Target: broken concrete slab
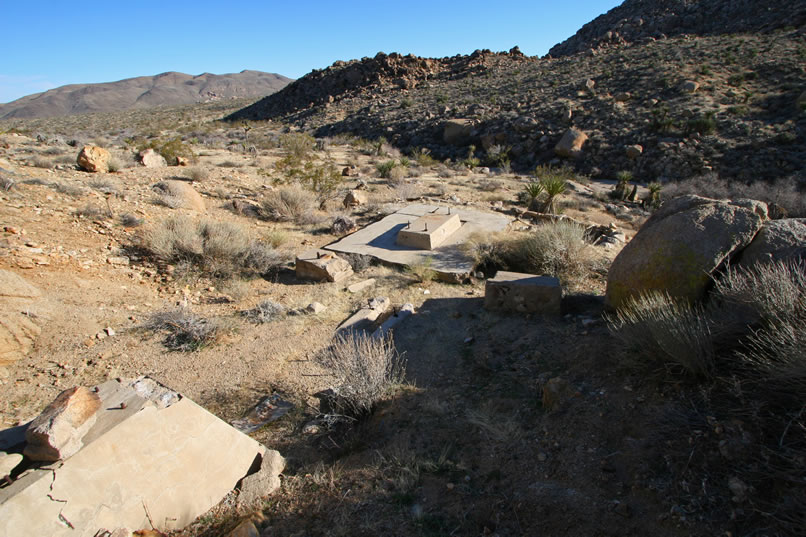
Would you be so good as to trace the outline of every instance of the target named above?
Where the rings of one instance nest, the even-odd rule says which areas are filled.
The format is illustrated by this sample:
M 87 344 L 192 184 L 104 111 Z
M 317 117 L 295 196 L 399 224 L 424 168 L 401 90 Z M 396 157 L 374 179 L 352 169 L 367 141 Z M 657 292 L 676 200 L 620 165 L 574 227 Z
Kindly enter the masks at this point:
M 293 404 L 287 401 L 282 400 L 279 394 L 274 393 L 265 397 L 253 408 L 249 412 L 245 417 L 231 421 L 232 426 L 241 432 L 247 434 L 255 431 L 264 425 L 280 418 L 286 414 L 293 408 Z
M 411 204 L 384 218 L 324 248 L 329 251 L 345 253 L 354 253 L 371 256 L 387 263 L 403 266 L 430 263 L 430 268 L 436 271 L 441 279 L 453 281 L 460 280 L 470 274 L 474 266 L 474 259 L 460 247 L 474 232 L 497 232 L 506 230 L 512 219 L 499 213 L 490 213 L 459 207 L 453 207 L 419 204 Z M 462 226 L 450 235 L 438 246 L 432 250 L 425 250 L 397 244 L 398 233 L 417 218 L 427 215 L 447 215 L 449 212 L 458 216 Z
M 7 476 L 9 476 L 12 472 L 23 460 L 23 455 L 16 453 L 6 453 L 0 450 L 0 482 Z
M 347 290 L 351 293 L 358 293 L 373 286 L 377 282 L 373 277 L 369 279 L 355 283 L 347 287 Z
M 387 319 L 376 331 L 372 336 L 382 338 L 388 336 L 395 328 L 414 313 L 414 306 L 409 303 L 403 305 L 400 309 Z
M 255 503 L 269 495 L 279 488 L 281 484 L 279 476 L 285 468 L 286 461 L 277 450 L 267 450 L 263 455 L 259 471 L 244 478 L 241 484 L 237 502 L 239 506 L 248 508 L 253 506 Z
M 339 326 L 336 331 L 337 335 L 341 335 L 351 331 L 369 331 L 374 325 L 377 320 L 388 310 L 391 305 L 391 301 L 386 297 L 377 297 L 368 301 L 367 305 L 363 307 Z
M 96 414 L 102 402 L 97 394 L 84 387 L 75 387 L 64 391 L 35 418 L 27 429 L 25 437 L 27 444 L 24 451 L 24 455 L 35 461 L 55 462 L 73 456 L 83 445 L 83 438 L 96 422 Z
M 494 278 L 487 280 L 485 287 L 485 308 L 494 311 L 508 311 L 524 313 L 535 313 L 559 315 L 561 311 L 562 288 L 558 279 L 553 277 L 503 271 L 499 271 Z
M 0 490 L 0 535 L 94 536 L 102 529 L 150 527 L 149 517 L 160 530 L 167 531 L 183 527 L 218 503 L 250 470 L 265 448 L 255 441 L 237 431 L 190 400 L 177 395 L 174 403 L 159 409 L 160 394 L 152 392 L 156 400 L 142 398 L 128 382 L 110 381 L 98 387 L 102 403 L 96 423 L 84 439 L 85 446 L 70 458 L 57 465 L 30 470 L 9 486 Z
M 333 252 L 317 249 L 313 249 L 300 254 L 296 259 L 296 276 L 301 279 L 310 279 L 321 281 L 339 282 L 347 278 L 353 274 L 352 268 L 347 261 L 337 256 Z

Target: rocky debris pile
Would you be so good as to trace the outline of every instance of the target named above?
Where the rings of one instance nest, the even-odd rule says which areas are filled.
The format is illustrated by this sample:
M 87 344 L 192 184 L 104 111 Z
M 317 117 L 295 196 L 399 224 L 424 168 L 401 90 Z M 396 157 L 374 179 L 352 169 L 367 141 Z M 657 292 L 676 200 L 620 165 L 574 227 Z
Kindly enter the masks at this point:
M 439 59 L 380 52 L 373 58 L 364 58 L 360 60 L 338 61 L 324 69 L 315 70 L 287 86 L 283 90 L 233 114 L 228 118 L 232 120 L 255 119 L 270 119 L 322 105 L 327 106 L 346 98 L 364 95 L 376 95 L 387 90 L 411 90 L 423 83 L 438 77 L 455 79 L 481 73 L 488 69 L 490 57 L 504 55 L 517 61 L 532 61 L 515 47 L 508 53 L 495 54 L 488 50 L 477 51 L 470 55 L 459 55 Z
M 768 205 L 754 200 L 716 200 L 690 195 L 677 198 L 663 205 L 645 224 L 614 260 L 608 274 L 606 302 L 610 308 L 619 308 L 628 300 L 650 291 L 662 291 L 677 299 L 683 299 L 693 303 L 704 298 L 714 277 L 729 263 L 741 267 L 748 267 L 760 262 L 781 261 L 806 258 L 806 222 L 802 219 L 768 220 Z
M 575 35 L 549 49 L 549 55 L 556 57 L 572 55 L 581 52 L 687 34 L 694 35 L 727 34 L 746 32 L 761 32 L 786 27 L 802 27 L 806 22 L 806 0 L 783 2 L 776 0 L 743 0 L 727 2 L 720 0 L 627 0 L 621 4 L 583 26 Z

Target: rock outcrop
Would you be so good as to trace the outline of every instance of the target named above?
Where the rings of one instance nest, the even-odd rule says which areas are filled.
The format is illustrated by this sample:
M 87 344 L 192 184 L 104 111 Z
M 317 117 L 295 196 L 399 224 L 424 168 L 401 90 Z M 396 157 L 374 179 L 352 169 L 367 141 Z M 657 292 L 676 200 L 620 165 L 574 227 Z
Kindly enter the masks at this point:
M 693 35 L 704 35 L 767 31 L 788 26 L 798 27 L 806 23 L 806 0 L 783 2 L 776 0 L 740 0 L 728 2 L 721 0 L 627 0 L 621 4 L 583 26 L 575 35 L 550 49 L 548 54 L 554 57 L 566 56 L 589 50 L 622 45 L 684 34 Z
M 147 168 L 159 168 L 167 166 L 167 162 L 164 157 L 153 149 L 149 148 L 144 150 L 139 153 L 138 158 L 143 166 Z
M 792 259 L 806 259 L 806 219 L 784 219 L 767 221 L 752 242 L 740 253 L 739 266 L 748 267 L 760 262 L 779 261 L 786 261 Z
M 647 221 L 613 261 L 608 276 L 606 296 L 606 304 L 612 308 L 620 308 L 629 298 L 651 291 L 664 291 L 673 297 L 694 302 L 703 298 L 714 271 L 751 243 L 767 219 L 767 208 L 765 204 L 753 200 L 721 201 L 688 195 L 668 201 Z
M 159 192 L 166 204 L 175 208 L 185 208 L 200 212 L 204 212 L 206 208 L 205 202 L 199 193 L 189 184 L 185 182 L 176 180 L 165 180 L 153 186 L 155 191 Z

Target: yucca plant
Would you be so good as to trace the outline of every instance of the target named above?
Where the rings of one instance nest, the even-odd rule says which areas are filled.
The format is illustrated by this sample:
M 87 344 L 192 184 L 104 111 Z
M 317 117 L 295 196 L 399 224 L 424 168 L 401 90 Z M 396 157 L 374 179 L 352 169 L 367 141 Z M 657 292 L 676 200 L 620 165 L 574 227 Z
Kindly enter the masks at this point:
M 544 189 L 543 184 L 539 181 L 531 181 L 524 185 L 525 196 L 528 201 L 528 209 L 531 211 L 535 211 L 539 210 L 539 204 L 538 200 Z
M 557 214 L 556 200 L 566 191 L 567 186 L 567 182 L 562 176 L 550 175 L 541 179 L 540 181 L 547 196 L 541 212 L 548 214 Z

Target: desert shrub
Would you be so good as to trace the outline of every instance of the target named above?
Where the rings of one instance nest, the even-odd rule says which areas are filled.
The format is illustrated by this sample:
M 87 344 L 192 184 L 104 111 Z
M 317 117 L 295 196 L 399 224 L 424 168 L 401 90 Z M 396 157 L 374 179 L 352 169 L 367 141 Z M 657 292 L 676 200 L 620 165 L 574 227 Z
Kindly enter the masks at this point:
M 77 216 L 89 219 L 95 219 L 102 218 L 108 216 L 108 212 L 107 210 L 92 204 L 87 204 L 79 208 L 74 211 L 74 215 Z
M 421 147 L 413 149 L 411 153 L 411 157 L 416 161 L 419 166 L 424 167 L 429 167 L 433 166 L 438 163 L 431 155 L 429 149 Z
M 195 166 L 188 170 L 188 178 L 195 182 L 202 182 L 207 180 L 210 178 L 210 174 L 209 170 L 199 166 Z
M 686 122 L 685 129 L 686 136 L 694 134 L 706 135 L 713 134 L 716 130 L 717 125 L 716 123 L 715 114 L 713 111 L 709 111 L 702 115 L 691 119 Z
M 108 163 L 108 168 L 109 172 L 114 173 L 119 171 L 125 167 L 124 163 L 122 161 L 119 157 L 113 155 L 109 158 Z
M 376 169 L 379 175 L 379 177 L 389 179 L 393 169 L 397 166 L 397 162 L 393 160 L 390 160 L 376 164 Z
M 555 214 L 558 212 L 557 201 L 559 197 L 567 190 L 567 183 L 564 177 L 557 175 L 550 175 L 540 179 L 540 183 L 542 184 L 546 197 L 541 212 L 548 214 Z
M 474 262 L 474 268 L 483 271 L 487 274 L 491 273 L 505 266 L 507 262 L 509 244 L 500 233 L 475 232 L 469 236 L 467 240 L 461 246 L 464 252 L 470 256 Z
M 314 194 L 296 185 L 289 185 L 280 187 L 266 194 L 261 204 L 261 217 L 276 221 L 292 221 L 299 224 L 308 223 L 316 207 L 316 202 Z
M 143 219 L 129 213 L 124 213 L 119 216 L 119 220 L 121 224 L 125 227 L 138 227 L 144 223 Z
M 0 190 L 6 191 L 10 191 L 16 183 L 11 177 L 4 176 L 0 176 Z
M 157 260 L 167 263 L 183 263 L 216 277 L 227 278 L 237 273 L 254 274 L 265 274 L 280 267 L 286 260 L 286 256 L 265 243 L 254 241 L 244 229 L 234 223 L 202 219 L 197 221 L 187 217 L 180 216 L 166 219 L 148 232 L 145 237 L 144 246 Z
M 35 167 L 40 168 L 48 169 L 52 168 L 54 164 L 52 160 L 46 157 L 38 155 L 34 156 L 30 164 Z
M 239 163 L 231 160 L 227 160 L 218 164 L 219 167 L 230 168 L 240 168 L 244 166 L 244 164 L 243 163 Z
M 187 352 L 198 350 L 217 341 L 225 331 L 225 325 L 218 320 L 205 318 L 196 315 L 185 308 L 177 308 L 177 309 L 158 312 L 151 315 L 144 325 L 145 329 L 166 333 L 163 345 L 172 350 Z
M 110 181 L 102 180 L 94 180 L 89 183 L 90 187 L 95 190 L 104 194 L 113 195 L 118 195 L 120 192 L 120 186 L 117 184 Z
M 564 282 L 568 282 L 589 272 L 592 266 L 593 255 L 592 248 L 585 240 L 585 228 L 576 224 L 560 220 L 556 222 L 548 222 L 537 226 L 535 230 L 518 239 L 509 242 L 505 249 L 505 264 L 508 268 L 522 272 L 537 274 L 545 274 L 557 277 Z
M 286 315 L 286 308 L 282 305 L 276 302 L 270 300 L 266 300 L 261 302 L 253 308 L 242 312 L 241 313 L 246 319 L 257 324 L 262 324 L 278 320 Z
M 437 277 L 437 272 L 432 267 L 434 258 L 428 257 L 421 262 L 410 264 L 405 267 L 405 272 L 413 277 L 417 283 L 426 283 L 435 280 Z
M 678 364 L 691 374 L 701 377 L 708 377 L 713 374 L 715 354 L 709 322 L 701 310 L 687 302 L 673 299 L 666 292 L 650 292 L 630 299 L 617 312 L 606 317 L 611 333 L 628 349 L 637 353 L 644 357 L 658 357 L 664 361 Z
M 373 258 L 372 256 L 355 253 L 348 253 L 341 255 L 351 266 L 355 273 L 360 273 L 368 269 L 373 264 Z
M 299 160 L 307 158 L 316 145 L 316 140 L 312 136 L 302 133 L 288 133 L 280 136 L 279 141 L 280 147 L 285 151 L 286 155 L 290 155 Z
M 540 181 L 530 181 L 524 185 L 523 194 L 524 199 L 530 211 L 538 211 L 540 206 L 539 201 L 539 196 L 543 193 L 544 187 Z
M 374 336 L 360 332 L 349 332 L 335 338 L 329 347 L 317 355 L 317 362 L 332 373 L 335 379 L 329 403 L 332 409 L 341 414 L 355 418 L 361 417 L 371 413 L 375 406 L 387 393 L 393 385 L 402 382 L 405 372 L 405 360 L 396 350 L 391 336 Z
M 682 195 L 691 194 L 718 199 L 732 199 L 745 198 L 756 199 L 771 204 L 775 204 L 783 208 L 789 217 L 796 218 L 806 217 L 806 194 L 803 190 L 803 177 L 796 176 L 779 179 L 772 183 L 763 182 L 745 183 L 740 181 L 724 179 L 714 173 L 710 173 L 681 181 L 664 184 L 664 199 L 671 199 Z
M 806 264 L 802 261 L 791 260 L 759 264 L 747 269 L 730 269 L 715 283 L 714 294 L 717 311 L 715 317 L 729 334 L 740 334 L 745 336 L 738 354 L 753 374 L 788 391 L 802 394 L 806 393 L 806 311 Z
M 168 140 L 158 139 L 153 140 L 147 143 L 142 143 L 138 145 L 138 152 L 150 148 L 161 154 L 166 160 L 169 165 L 177 165 L 177 157 L 183 157 L 193 162 L 197 161 L 197 157 L 191 146 L 187 143 L 183 141 L 181 137 L 177 136 Z
M 499 144 L 495 144 L 490 146 L 487 150 L 486 160 L 485 162 L 486 166 L 508 169 L 510 165 L 510 161 L 509 154 L 510 148 Z
M 401 200 L 411 200 L 420 197 L 420 191 L 417 185 L 410 182 L 402 181 L 394 185 L 394 191 L 395 197 Z

